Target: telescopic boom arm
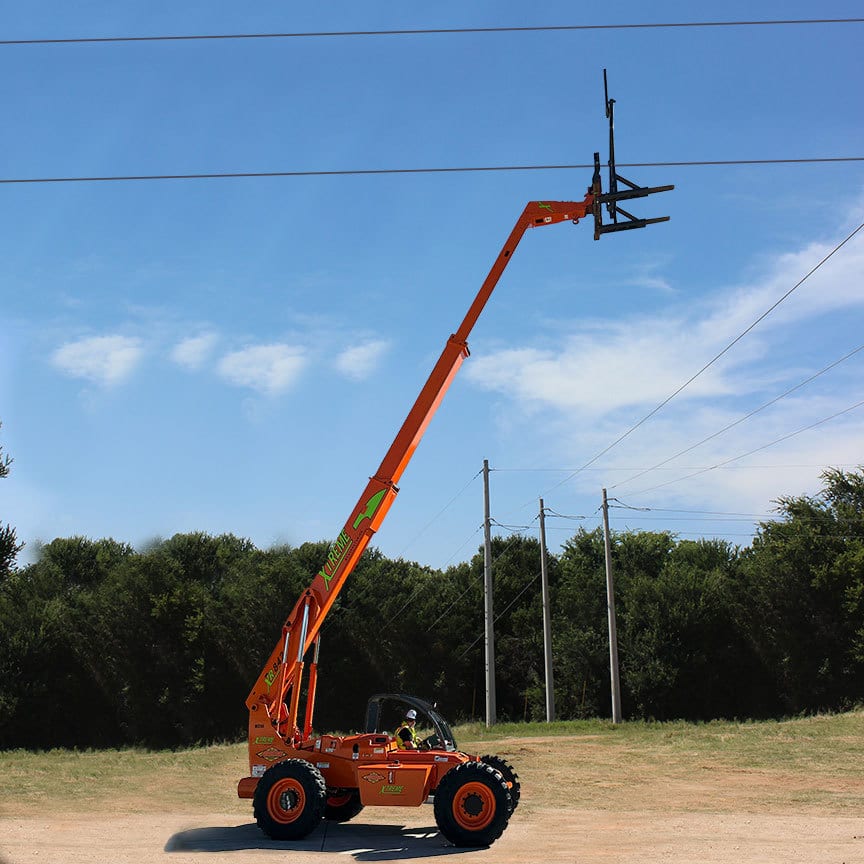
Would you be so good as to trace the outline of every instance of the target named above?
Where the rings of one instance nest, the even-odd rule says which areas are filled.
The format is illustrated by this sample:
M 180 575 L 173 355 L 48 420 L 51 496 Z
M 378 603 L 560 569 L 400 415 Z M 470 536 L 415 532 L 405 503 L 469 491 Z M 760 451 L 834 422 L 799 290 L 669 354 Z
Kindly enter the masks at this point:
M 332 547 L 324 564 L 285 620 L 281 636 L 246 701 L 247 708 L 264 705 L 278 732 L 288 739 L 305 738 L 311 730 L 317 650 L 313 662 L 306 702 L 307 710 L 302 732 L 297 725 L 301 680 L 306 652 L 317 640 L 323 621 L 357 562 L 386 515 L 398 491 L 397 484 L 452 381 L 469 352 L 467 340 L 526 229 L 568 221 L 576 222 L 594 212 L 595 195 L 592 188 L 582 202 L 538 201 L 527 204 L 458 329 L 449 338 L 438 360 L 378 469 L 367 485 Z M 287 714 L 280 706 L 287 704 Z
M 250 711 L 249 744 L 260 739 L 265 714 L 276 733 L 284 740 L 298 745 L 310 736 L 314 709 L 320 629 L 339 592 L 386 515 L 398 492 L 397 484 L 463 361 L 470 355 L 467 340 L 526 229 L 594 216 L 594 240 L 606 233 L 641 227 L 669 218 L 638 219 L 617 206 L 617 201 L 639 198 L 675 187 L 639 187 L 617 174 L 615 166 L 613 104 L 606 91 L 606 113 L 609 120 L 609 191 L 603 193 L 598 153 L 592 182 L 583 201 L 533 201 L 525 207 L 458 329 L 449 337 L 437 362 L 378 469 L 366 487 L 329 552 L 325 562 L 285 620 L 280 637 L 245 702 Z M 310 667 L 303 726 L 297 726 L 304 659 L 314 643 L 315 649 Z M 613 222 L 603 224 L 602 210 L 604 204 Z M 628 188 L 619 191 L 617 185 L 620 180 Z

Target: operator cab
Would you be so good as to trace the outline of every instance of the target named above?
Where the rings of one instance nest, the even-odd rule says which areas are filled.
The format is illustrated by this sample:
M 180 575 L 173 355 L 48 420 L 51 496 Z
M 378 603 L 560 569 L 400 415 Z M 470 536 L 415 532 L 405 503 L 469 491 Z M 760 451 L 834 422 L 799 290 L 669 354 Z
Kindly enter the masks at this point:
M 420 741 L 420 750 L 439 750 L 451 752 L 456 751 L 456 743 L 451 729 L 445 718 L 437 711 L 436 706 L 416 697 L 404 694 L 377 694 L 370 697 L 367 706 L 365 732 L 371 734 L 392 733 L 402 720 L 409 709 L 414 709 L 417 713 L 417 729 L 433 729 L 432 733 Z

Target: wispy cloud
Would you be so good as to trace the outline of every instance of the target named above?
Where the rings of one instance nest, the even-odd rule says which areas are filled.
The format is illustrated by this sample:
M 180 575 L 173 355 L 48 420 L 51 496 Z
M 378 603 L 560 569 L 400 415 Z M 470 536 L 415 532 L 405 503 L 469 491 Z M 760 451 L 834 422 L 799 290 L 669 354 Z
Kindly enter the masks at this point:
M 705 329 L 720 330 L 726 338 L 751 323 L 806 276 L 806 281 L 759 326 L 760 330 L 771 329 L 845 309 L 864 306 L 864 293 L 860 288 L 860 275 L 864 267 L 864 232 L 860 232 L 811 275 L 806 275 L 834 250 L 834 244 L 811 243 L 799 250 L 779 255 L 763 263 L 762 274 L 748 283 L 734 287 L 714 303 L 713 311 L 701 323 Z
M 306 352 L 302 347 L 278 343 L 274 344 L 252 346 L 226 355 L 220 361 L 217 368 L 220 375 L 230 383 L 269 395 L 277 395 L 289 389 L 296 381 L 307 363 Z
M 530 411 L 542 407 L 569 413 L 577 408 L 582 416 L 599 417 L 617 409 L 649 407 L 662 401 L 769 308 L 834 247 L 823 244 L 811 244 L 797 253 L 780 255 L 766 267 L 763 275 L 749 284 L 732 288 L 710 301 L 685 306 L 680 303 L 655 316 L 623 316 L 603 322 L 593 321 L 589 327 L 576 325 L 561 337 L 558 348 L 514 347 L 474 358 L 466 374 L 479 387 L 500 392 Z M 757 390 L 774 374 L 769 359 L 772 342 L 782 330 L 788 340 L 789 328 L 819 316 L 864 305 L 864 294 L 860 289 L 860 274 L 864 268 L 864 237 L 858 237 L 827 263 L 718 362 L 686 388 L 675 401 L 691 401 Z
M 67 343 L 58 348 L 51 357 L 52 364 L 64 374 L 70 377 L 85 379 L 103 386 L 117 385 L 129 377 L 136 367 L 143 355 L 140 339 L 116 335 L 112 336 L 91 337 Z
M 666 265 L 668 261 L 652 258 L 638 263 L 630 276 L 624 279 L 624 284 L 635 287 L 668 295 L 677 294 L 676 290 L 660 272 Z
M 369 377 L 376 369 L 382 357 L 389 347 L 389 343 L 383 340 L 373 340 L 347 348 L 338 355 L 335 360 L 335 367 L 340 373 L 353 380 L 362 380 Z
M 528 466 L 592 466 L 561 484 L 551 484 L 555 496 L 567 496 L 568 490 L 597 493 L 602 485 L 632 504 L 765 513 L 776 496 L 818 490 L 820 470 L 827 466 L 859 463 L 863 407 L 849 411 L 864 395 L 860 388 L 863 353 L 739 425 L 737 421 L 860 343 L 848 325 L 864 304 L 859 275 L 864 271 L 864 232 L 837 253 L 729 351 L 644 424 L 637 424 L 791 289 L 835 246 L 817 243 L 762 261 L 757 275 L 710 298 L 676 302 L 654 316 L 621 313 L 613 319 L 563 327 L 560 322 L 543 334 L 544 348 L 526 343 L 484 355 L 478 345 L 465 373 L 474 385 L 500 394 L 498 429 L 502 448 L 512 441 L 537 440 Z M 830 345 L 798 358 L 795 345 L 809 346 L 814 328 L 830 327 L 834 320 L 842 336 L 834 354 Z
M 187 338 L 178 343 L 172 350 L 170 356 L 173 362 L 182 367 L 192 371 L 202 368 L 212 354 L 218 340 L 217 334 L 210 332 Z
M 818 476 L 826 466 L 859 464 L 863 407 L 811 429 L 813 424 L 853 405 L 852 397 L 813 395 L 776 404 L 771 410 L 694 449 L 687 449 L 742 415 L 739 411 L 698 406 L 690 410 L 671 404 L 668 414 L 662 413 L 582 473 L 573 476 L 567 485 L 585 492 L 597 492 L 602 485 L 608 487 L 609 493 L 631 504 L 718 510 L 730 513 L 769 513 L 772 503 L 779 495 L 809 493 L 819 488 Z M 569 437 L 564 438 L 564 422 L 554 424 L 574 466 L 584 465 L 629 427 L 605 417 L 597 425 L 575 428 L 569 423 Z M 686 448 L 689 452 L 670 461 L 664 461 Z M 697 520 L 681 530 L 698 529 Z

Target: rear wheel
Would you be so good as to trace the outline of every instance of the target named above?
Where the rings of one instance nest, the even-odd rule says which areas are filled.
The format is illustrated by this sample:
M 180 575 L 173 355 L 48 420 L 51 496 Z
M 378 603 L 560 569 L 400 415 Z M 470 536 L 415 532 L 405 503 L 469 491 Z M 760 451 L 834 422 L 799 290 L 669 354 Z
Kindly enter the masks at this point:
M 519 780 L 518 775 L 512 765 L 506 760 L 499 756 L 491 754 L 480 756 L 480 761 L 486 764 L 490 765 L 501 773 L 505 782 L 508 786 L 511 799 L 511 813 L 515 810 L 519 803 L 521 792 L 521 786 Z
M 268 769 L 259 782 L 254 795 L 253 809 L 258 825 L 267 836 L 276 840 L 292 840 L 306 837 L 321 821 L 325 811 L 326 789 L 324 780 L 317 768 L 310 763 L 300 759 L 289 759 Z
M 341 822 L 347 821 L 358 815 L 363 808 L 358 789 L 338 789 L 336 790 L 329 790 L 326 798 L 325 817 L 328 821 Z
M 468 762 L 457 766 L 444 775 L 434 794 L 434 811 L 437 825 L 445 838 L 457 846 L 488 846 L 500 836 L 506 826 L 512 808 L 509 790 L 500 772 L 491 766 L 480 762 Z

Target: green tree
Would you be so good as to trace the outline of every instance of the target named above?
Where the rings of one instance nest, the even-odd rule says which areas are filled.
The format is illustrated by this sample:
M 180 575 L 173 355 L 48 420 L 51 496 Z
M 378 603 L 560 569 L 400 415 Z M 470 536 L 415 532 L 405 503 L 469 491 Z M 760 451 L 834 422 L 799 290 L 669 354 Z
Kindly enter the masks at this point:
M 247 643 L 258 644 L 258 631 L 244 632 L 242 623 L 224 616 L 226 589 L 252 582 L 261 559 L 251 542 L 230 535 L 212 536 L 200 532 L 177 535 L 121 562 L 100 585 L 90 626 L 85 644 L 93 647 L 89 660 L 90 665 L 102 664 L 119 726 L 127 740 L 155 746 L 174 746 L 236 735 L 246 723 L 243 702 L 252 680 L 244 653 Z M 272 594 L 255 597 L 254 588 L 243 592 L 253 617 L 263 618 L 262 605 L 272 600 Z M 262 651 L 265 658 L 272 645 Z
M 574 718 L 611 714 L 611 699 L 609 683 L 609 643 L 608 638 L 604 540 L 601 528 L 588 532 L 581 528 L 573 537 L 565 542 L 560 558 L 560 576 L 553 594 L 553 640 L 556 710 L 560 716 Z
M 737 693 L 746 691 L 746 675 L 742 675 L 744 646 L 736 625 L 736 550 L 723 540 L 680 541 L 667 551 L 659 572 L 638 572 L 630 575 L 620 619 L 622 678 L 636 714 L 641 717 L 704 719 L 738 714 L 743 708 Z M 654 549 L 663 545 L 668 535 L 648 535 Z
M 499 713 L 514 720 L 539 720 L 545 718 L 545 674 L 540 546 L 538 538 L 516 535 L 496 541 L 502 546 L 499 553 L 493 544 L 493 580 L 495 588 L 496 672 L 500 663 L 498 691 Z M 550 593 L 557 589 L 558 563 L 554 555 L 547 559 Z
M 96 682 L 81 665 L 76 652 L 75 610 L 88 592 L 66 582 L 63 572 L 52 562 L 38 562 L 13 572 L 0 586 L 0 746 L 50 747 L 120 742 L 105 737 L 103 724 L 108 716 Z
M 779 498 L 780 521 L 762 523 L 750 550 L 743 556 L 748 585 L 747 624 L 755 649 L 771 682 L 771 694 L 777 710 L 794 712 L 841 708 L 852 704 L 864 691 L 864 555 L 864 469 L 848 472 L 831 468 L 822 473 L 824 487 L 820 495 Z
M 16 531 L 8 524 L 0 524 L 0 579 L 8 575 L 15 565 L 17 555 L 23 548 L 24 544 L 18 542 Z M 4 453 L 0 445 L 0 479 L 8 477 L 13 459 L 9 455 Z

